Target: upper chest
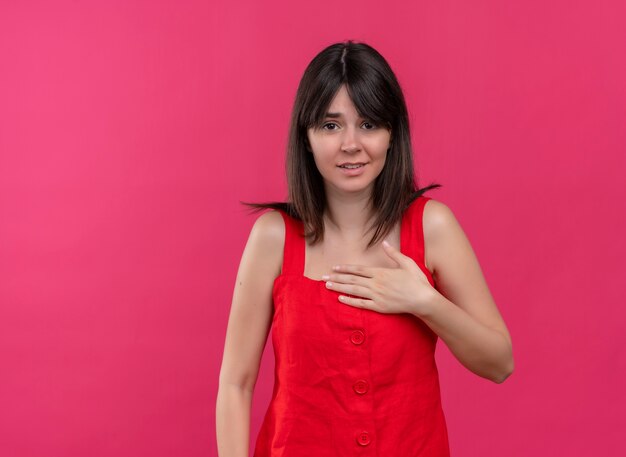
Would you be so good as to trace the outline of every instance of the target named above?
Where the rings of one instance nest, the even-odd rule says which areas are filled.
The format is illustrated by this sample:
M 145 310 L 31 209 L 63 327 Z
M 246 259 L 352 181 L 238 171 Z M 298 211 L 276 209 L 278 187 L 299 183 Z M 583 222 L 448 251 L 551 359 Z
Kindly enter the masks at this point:
M 332 273 L 332 267 L 337 264 L 392 268 L 397 267 L 396 262 L 387 254 L 382 245 L 382 239 L 373 246 L 367 249 L 367 244 L 372 236 L 371 232 L 366 238 L 347 240 L 331 234 L 325 235 L 325 239 L 314 245 L 305 244 L 304 275 L 309 278 L 318 280 L 323 275 Z M 385 237 L 393 247 L 400 250 L 400 223 Z

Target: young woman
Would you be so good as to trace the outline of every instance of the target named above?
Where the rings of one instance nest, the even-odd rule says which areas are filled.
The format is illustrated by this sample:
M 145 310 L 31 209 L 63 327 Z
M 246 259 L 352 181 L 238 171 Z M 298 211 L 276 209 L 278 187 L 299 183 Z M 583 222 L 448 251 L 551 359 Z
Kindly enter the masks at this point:
M 460 362 L 477 375 L 500 384 L 514 371 L 511 338 L 486 283 L 470 243 L 448 206 L 423 194 L 437 184 L 420 189 L 415 182 L 407 109 L 399 83 L 385 59 L 369 45 L 349 41 L 328 46 L 308 64 L 298 88 L 291 121 L 287 160 L 288 201 L 249 205 L 256 209 L 270 208 L 256 219 L 243 253 L 235 284 L 220 375 L 216 410 L 217 442 L 220 457 L 245 457 L 249 453 L 250 409 L 260 361 L 270 328 L 275 357 L 275 382 L 272 398 L 255 443 L 254 457 L 287 457 L 368 455 L 375 456 L 449 456 L 447 428 L 441 404 L 438 374 L 434 356 L 437 339 L 441 338 Z

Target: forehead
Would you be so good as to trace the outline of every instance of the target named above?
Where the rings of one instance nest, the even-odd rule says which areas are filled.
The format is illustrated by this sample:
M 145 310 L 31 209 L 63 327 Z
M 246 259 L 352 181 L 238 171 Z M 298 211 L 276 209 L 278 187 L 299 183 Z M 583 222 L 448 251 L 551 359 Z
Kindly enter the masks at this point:
M 352 101 L 345 86 L 343 84 L 335 95 L 330 104 L 326 113 L 327 117 L 340 117 L 343 115 L 358 115 L 356 107 Z

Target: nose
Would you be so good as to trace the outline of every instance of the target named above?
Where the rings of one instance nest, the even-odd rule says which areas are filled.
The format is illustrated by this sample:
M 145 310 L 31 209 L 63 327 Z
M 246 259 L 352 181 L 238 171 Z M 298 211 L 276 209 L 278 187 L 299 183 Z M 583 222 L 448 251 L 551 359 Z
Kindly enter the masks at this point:
M 353 126 L 349 126 L 343 131 L 345 132 L 342 138 L 342 142 L 341 149 L 344 152 L 356 152 L 360 150 L 360 144 L 357 135 Z

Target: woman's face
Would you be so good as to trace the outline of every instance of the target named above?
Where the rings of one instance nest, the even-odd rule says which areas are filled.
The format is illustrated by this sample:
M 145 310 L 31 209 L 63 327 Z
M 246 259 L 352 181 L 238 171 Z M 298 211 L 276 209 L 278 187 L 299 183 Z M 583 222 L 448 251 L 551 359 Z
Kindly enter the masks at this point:
M 363 191 L 371 191 L 374 181 L 383 169 L 392 133 L 384 126 L 376 125 L 360 117 L 343 84 L 330 104 L 328 111 L 319 128 L 309 128 L 307 134 L 316 165 L 325 182 L 328 191 L 352 192 Z M 347 168 L 346 164 L 356 164 L 359 168 Z

